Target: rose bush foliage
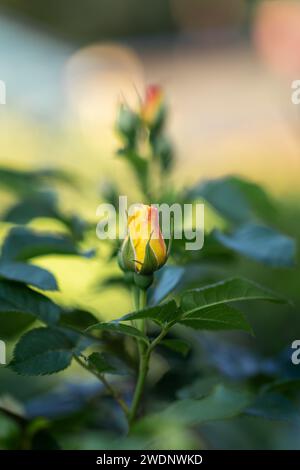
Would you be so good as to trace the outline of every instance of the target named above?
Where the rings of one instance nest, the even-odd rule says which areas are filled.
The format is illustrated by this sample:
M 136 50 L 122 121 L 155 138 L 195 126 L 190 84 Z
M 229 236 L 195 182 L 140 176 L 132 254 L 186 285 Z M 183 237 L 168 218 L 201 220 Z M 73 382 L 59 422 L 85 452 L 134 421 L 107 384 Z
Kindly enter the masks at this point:
M 242 413 L 267 412 L 257 398 L 271 395 L 273 377 L 268 377 L 260 384 L 253 385 L 250 390 L 226 384 L 221 376 L 211 376 L 201 358 L 201 371 L 195 365 L 195 355 L 199 354 L 198 342 L 217 344 L 219 335 L 227 331 L 241 331 L 243 335 L 256 335 L 250 316 L 243 313 L 243 304 L 263 302 L 286 303 L 284 295 L 239 275 L 239 264 L 242 256 L 272 268 L 293 267 L 295 260 L 295 242 L 275 228 L 277 217 L 273 202 L 261 187 L 250 181 L 234 176 L 205 181 L 188 188 L 177 189 L 170 183 L 170 174 L 174 164 L 174 151 L 166 132 L 167 107 L 161 87 L 151 86 L 136 111 L 123 103 L 118 112 L 116 128 L 122 143 L 117 156 L 127 162 L 141 193 L 141 206 L 128 221 L 128 234 L 124 241 L 110 244 L 111 258 L 121 268 L 119 276 L 106 279 L 104 287 L 112 285 L 127 289 L 134 299 L 134 310 L 126 313 L 114 312 L 115 321 L 100 321 L 92 312 L 76 309 L 67 309 L 49 298 L 47 292 L 59 289 L 52 273 L 33 264 L 35 257 L 56 254 L 64 256 L 67 264 L 69 255 L 91 257 L 100 241 L 96 239 L 90 251 L 82 250 L 82 242 L 91 235 L 94 225 L 74 215 L 61 212 L 55 193 L 44 190 L 46 183 L 58 180 L 63 184 L 74 184 L 68 175 L 51 170 L 25 172 L 0 168 L 0 184 L 15 194 L 15 202 L 1 217 L 12 225 L 3 242 L 0 263 L 0 325 L 2 337 L 17 338 L 9 368 L 16 373 L 25 376 L 49 375 L 63 371 L 75 362 L 101 382 L 101 397 L 110 396 L 119 413 L 115 427 L 124 447 L 128 442 L 147 447 L 168 446 L 168 425 L 183 430 L 198 426 L 202 423 L 236 416 Z M 199 251 L 185 251 L 184 240 L 176 239 L 168 246 L 160 231 L 158 215 L 149 205 L 156 203 L 194 203 L 200 200 L 224 219 L 224 231 L 215 229 L 205 234 L 204 248 Z M 156 392 L 163 394 L 163 373 L 156 383 L 150 378 L 166 359 L 169 364 L 169 381 L 172 388 L 172 366 L 175 375 L 180 371 L 175 389 L 158 400 L 154 408 L 152 400 Z M 28 446 L 34 448 L 55 447 L 50 425 L 42 426 L 32 433 Z M 58 220 L 66 229 L 60 233 L 31 229 L 29 222 L 39 217 Z M 147 225 L 153 218 L 157 237 L 140 240 L 135 237 L 136 223 Z M 21 420 L 21 434 L 29 425 L 29 420 L 2 404 L 1 409 L 14 422 Z M 116 204 L 118 191 L 113 182 L 102 196 L 109 203 Z M 204 355 L 213 357 L 208 347 Z

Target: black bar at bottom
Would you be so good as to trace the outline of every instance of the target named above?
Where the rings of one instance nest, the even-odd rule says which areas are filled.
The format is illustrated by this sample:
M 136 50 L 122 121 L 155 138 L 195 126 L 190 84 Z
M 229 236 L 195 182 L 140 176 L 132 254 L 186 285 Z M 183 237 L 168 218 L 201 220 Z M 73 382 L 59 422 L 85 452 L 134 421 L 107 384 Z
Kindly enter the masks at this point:
M 116 466 L 118 468 L 132 468 L 133 466 L 158 465 L 187 465 L 193 467 L 212 467 L 216 465 L 227 465 L 230 467 L 245 465 L 268 464 L 275 462 L 278 465 L 285 465 L 299 462 L 300 455 L 300 451 L 258 451 L 254 450 L 238 451 L 215 450 L 193 451 L 118 451 L 112 450 L 98 451 L 4 451 L 0 451 L 0 464 L 2 469 L 5 465 L 18 465 L 20 469 L 25 467 L 38 468 L 43 468 L 43 464 L 48 467 L 67 464 L 69 468 L 77 468 L 81 466 L 89 468 L 95 467 L 96 468 Z

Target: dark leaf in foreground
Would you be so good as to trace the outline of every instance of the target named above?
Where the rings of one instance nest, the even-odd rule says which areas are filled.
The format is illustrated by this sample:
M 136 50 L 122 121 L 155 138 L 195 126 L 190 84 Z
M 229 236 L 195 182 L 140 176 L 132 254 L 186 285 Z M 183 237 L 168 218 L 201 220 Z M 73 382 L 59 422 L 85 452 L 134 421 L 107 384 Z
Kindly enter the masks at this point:
M 58 290 L 58 286 L 55 278 L 53 274 L 45 269 L 38 266 L 20 262 L 8 261 L 0 262 L 0 278 L 2 278 L 31 285 L 38 288 L 42 290 Z
M 2 249 L 2 258 L 5 260 L 13 260 L 24 261 L 38 256 L 51 255 L 76 255 L 85 254 L 80 252 L 70 237 L 66 235 L 54 233 L 36 231 L 25 227 L 14 227 L 9 232 L 4 241 Z
M 79 353 L 86 345 L 80 335 L 76 333 L 61 329 L 48 327 L 34 329 L 23 335 L 17 344 L 14 351 L 13 359 L 9 365 L 10 368 L 22 375 L 46 375 L 58 372 L 68 367 L 71 363 L 73 355 Z
M 130 313 L 119 319 L 123 321 L 128 321 L 142 319 L 148 319 L 153 321 L 162 326 L 174 321 L 180 318 L 180 312 L 174 299 L 167 302 L 153 307 L 149 307 L 142 310 L 136 312 Z
M 11 313 L 23 313 L 31 315 L 37 318 L 48 325 L 56 323 L 58 321 L 61 311 L 60 307 L 47 297 L 39 293 L 20 283 L 4 281 L 0 281 L 0 312 L 7 313 L 8 316 Z
M 115 322 L 106 323 L 102 322 L 99 322 L 94 325 L 90 326 L 87 330 L 87 331 L 96 330 L 108 331 L 109 332 L 134 337 L 143 341 L 147 343 L 148 341 L 147 337 L 139 330 L 136 328 L 121 323 Z
M 226 247 L 252 259 L 273 267 L 292 267 L 295 263 L 295 258 L 296 248 L 295 241 L 291 238 L 278 232 L 271 228 L 266 226 L 253 224 L 247 224 L 240 227 L 234 232 L 230 234 L 226 234 L 216 230 L 214 233 L 215 238 Z

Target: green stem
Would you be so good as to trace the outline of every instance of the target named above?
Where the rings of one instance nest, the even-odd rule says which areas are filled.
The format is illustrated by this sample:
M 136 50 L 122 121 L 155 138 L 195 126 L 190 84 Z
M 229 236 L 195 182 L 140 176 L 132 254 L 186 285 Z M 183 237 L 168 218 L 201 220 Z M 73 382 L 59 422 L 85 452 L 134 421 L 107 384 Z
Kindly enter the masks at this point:
M 136 417 L 140 402 L 142 396 L 147 375 L 149 366 L 150 353 L 149 349 L 145 349 L 142 353 L 140 357 L 140 361 L 138 378 L 133 398 L 131 407 L 129 413 L 129 425 L 132 425 Z
M 160 333 L 150 344 L 148 350 L 149 348 L 150 354 L 154 349 L 159 343 L 167 334 L 169 330 L 169 328 L 163 328 Z
M 129 426 L 133 423 L 135 419 L 143 392 L 148 371 L 150 355 L 151 351 L 145 345 L 142 341 L 139 341 L 139 368 L 138 377 L 132 401 L 131 407 L 129 413 Z M 139 309 L 145 308 L 147 303 L 147 294 L 146 290 L 141 289 L 139 299 Z M 141 324 L 141 331 L 146 335 L 146 321 L 142 319 Z
M 128 417 L 129 411 L 127 404 L 125 402 L 119 394 L 110 384 L 106 379 L 103 374 L 99 374 L 99 373 L 92 369 L 83 361 L 77 356 L 73 356 L 78 364 L 79 364 L 85 369 L 91 373 L 101 381 L 106 388 L 109 393 L 116 401 L 119 405 L 123 411 L 126 417 Z
M 132 288 L 133 308 L 137 311 L 139 308 L 139 290 L 137 286 L 133 285 Z
M 139 306 L 140 310 L 142 310 L 146 307 L 147 303 L 147 292 L 145 289 L 141 289 L 140 292 L 140 301 Z M 141 330 L 144 335 L 146 335 L 146 320 L 142 320 L 141 326 Z
M 141 353 L 138 378 L 132 403 L 129 413 L 128 417 L 129 425 L 131 426 L 135 420 L 139 406 L 142 396 L 147 375 L 149 367 L 149 363 L 151 354 L 154 349 L 166 335 L 170 329 L 168 327 L 161 330 L 160 334 L 152 341 L 148 347 L 144 347 Z

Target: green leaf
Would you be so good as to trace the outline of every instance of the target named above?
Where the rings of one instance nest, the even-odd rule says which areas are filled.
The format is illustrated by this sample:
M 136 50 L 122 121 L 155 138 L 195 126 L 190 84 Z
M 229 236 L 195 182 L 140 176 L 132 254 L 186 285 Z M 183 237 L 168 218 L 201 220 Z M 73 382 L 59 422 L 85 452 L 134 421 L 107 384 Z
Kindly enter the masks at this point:
M 194 329 L 205 330 L 243 330 L 252 333 L 252 329 L 242 313 L 238 310 L 225 304 L 208 307 L 199 310 L 178 321 L 183 325 Z
M 244 223 L 256 217 L 269 218 L 276 215 L 276 210 L 271 200 L 262 188 L 258 185 L 244 179 L 233 176 L 226 176 L 226 177 L 205 181 L 197 185 L 188 192 L 187 197 L 189 199 L 203 198 L 217 210 L 222 215 L 226 218 L 235 223 Z
M 104 373 L 115 373 L 116 371 L 115 366 L 114 368 L 112 364 L 110 364 L 108 360 L 104 354 L 99 352 L 95 352 L 88 356 L 88 361 L 89 365 L 96 369 L 97 372 L 101 374 Z
M 284 395 L 291 396 L 289 395 L 294 396 L 294 394 L 298 394 L 300 389 L 300 378 L 295 377 L 293 378 L 285 378 L 276 380 L 264 386 L 264 391 L 269 392 L 273 392 Z
M 43 186 L 47 181 L 61 181 L 74 184 L 74 181 L 64 172 L 60 170 L 54 169 L 26 170 L 19 170 L 6 167 L 0 167 L 0 186 L 4 187 L 8 190 L 18 194 L 26 194 L 31 193 L 38 188 Z
M 139 432 L 156 431 L 159 427 L 160 423 L 166 423 L 183 426 L 189 426 L 202 424 L 210 421 L 219 420 L 230 418 L 240 414 L 243 410 L 249 406 L 252 401 L 252 396 L 246 391 L 241 391 L 225 387 L 222 385 L 218 385 L 211 394 L 199 400 L 192 399 L 188 399 L 176 401 L 168 407 L 157 414 L 149 415 L 143 419 L 134 427 L 134 431 Z
M 223 281 L 207 286 L 189 291 L 183 294 L 181 298 L 181 306 L 185 318 L 190 315 L 194 314 L 208 307 L 216 306 L 225 304 L 229 302 L 233 302 L 249 300 L 263 300 L 282 303 L 286 303 L 286 300 L 279 297 L 277 295 L 253 282 L 242 278 L 234 278 Z
M 13 370 L 19 374 L 24 375 L 45 375 L 55 373 L 65 369 L 71 364 L 73 355 L 77 353 L 84 347 L 80 346 L 81 336 L 65 330 L 52 328 L 38 328 L 30 331 L 21 337 L 15 348 L 13 358 L 9 366 Z
M 76 255 L 81 254 L 70 237 L 64 235 L 45 232 L 40 232 L 24 227 L 13 227 L 8 234 L 4 241 L 2 249 L 2 259 L 7 260 L 14 260 L 23 261 L 38 256 L 57 254 L 60 255 Z
M 231 180 L 232 184 L 236 186 L 243 195 L 247 202 L 250 208 L 251 212 L 260 218 L 270 220 L 274 220 L 278 215 L 276 206 L 275 206 L 274 202 L 267 192 L 259 185 L 256 183 L 236 176 L 232 176 L 228 178 Z
M 284 396 L 276 393 L 266 393 L 259 395 L 251 406 L 245 410 L 245 414 L 252 416 L 257 416 L 262 417 L 265 419 L 280 421 L 288 421 L 292 422 L 296 420 L 298 415 L 298 407 L 290 400 Z
M 179 309 L 174 299 L 170 301 L 165 303 L 161 305 L 146 308 L 142 310 L 128 314 L 121 318 L 120 320 L 124 321 L 128 321 L 140 319 L 144 319 L 146 318 L 151 320 L 162 326 L 174 321 L 179 317 Z
M 20 282 L 25 284 L 29 284 L 43 290 L 57 290 L 58 288 L 56 280 L 53 274 L 46 270 L 38 266 L 28 264 L 24 263 L 11 261 L 6 262 L 1 261 L 0 264 L 0 277 L 9 280 Z
M 76 215 L 69 214 L 65 215 L 59 208 L 57 202 L 57 195 L 52 191 L 40 191 L 26 197 L 19 201 L 7 210 L 6 212 L 2 217 L 4 221 L 6 221 L 17 224 L 26 224 L 37 218 L 48 218 L 57 220 L 65 226 L 76 240 L 82 240 L 85 230 L 88 226 L 86 222 Z
M 186 235 L 182 232 L 181 239 L 174 239 L 172 245 L 171 255 L 175 258 L 177 263 L 185 265 L 189 263 L 202 263 L 206 262 L 211 265 L 215 260 L 218 264 L 223 261 L 227 264 L 235 261 L 237 255 L 233 251 L 227 248 L 216 239 L 213 232 L 207 233 L 205 235 L 204 249 L 198 250 L 185 250 L 186 243 L 190 241 L 186 239 Z M 189 273 L 189 267 L 186 266 L 183 281 Z
M 8 314 L 13 313 L 29 314 L 37 318 L 47 324 L 53 324 L 58 321 L 61 311 L 60 307 L 48 298 L 24 285 L 18 283 L 5 281 L 0 281 L 0 312 L 4 312 Z
M 182 423 L 183 422 L 188 425 L 199 424 L 210 421 L 229 418 L 240 414 L 252 401 L 252 396 L 246 391 L 240 391 L 228 388 L 222 385 L 218 385 L 210 395 L 201 400 L 185 399 L 187 400 L 178 401 L 169 406 L 162 414 L 167 419 L 174 417 Z
M 64 326 L 68 326 L 82 331 L 93 325 L 98 322 L 98 318 L 90 312 L 79 309 L 74 309 L 72 310 L 66 310 L 61 312 L 60 321 L 60 325 Z
M 201 288 L 188 291 L 182 295 L 180 305 L 183 313 L 180 322 L 185 325 L 197 329 L 210 329 L 214 330 L 225 329 L 240 329 L 251 332 L 251 328 L 245 319 L 242 313 L 227 304 L 229 303 L 250 300 L 266 300 L 276 302 L 285 302 L 271 292 L 250 281 L 244 279 L 234 278 Z
M 105 322 L 100 322 L 96 324 L 89 327 L 86 331 L 97 330 L 108 331 L 112 333 L 115 333 L 124 335 L 134 337 L 148 343 L 148 340 L 146 336 L 140 331 L 136 328 L 116 322 L 104 323 Z
M 292 267 L 295 263 L 296 244 L 294 240 L 266 226 L 251 224 L 246 224 L 239 228 L 231 234 L 225 234 L 217 230 L 213 232 L 215 238 L 226 247 L 248 257 L 273 267 Z
M 170 349 L 171 350 L 176 352 L 184 356 L 184 357 L 187 356 L 188 352 L 189 352 L 191 347 L 190 346 L 186 341 L 179 339 L 164 339 L 160 344 Z
M 214 375 L 209 374 L 209 375 L 200 376 L 196 376 L 195 381 L 186 385 L 182 388 L 177 391 L 176 395 L 178 399 L 200 399 L 211 394 L 213 390 L 220 382 L 220 376 Z
M 150 289 L 149 302 L 155 305 L 159 303 L 167 297 L 178 285 L 182 279 L 185 272 L 185 270 L 183 267 L 173 266 L 165 266 L 155 274 L 155 283 L 152 289 Z
M 60 220 L 61 216 L 57 207 L 57 199 L 56 194 L 50 191 L 45 192 L 41 191 L 34 194 L 26 196 L 21 200 L 16 203 L 11 207 L 7 211 L 3 216 L 3 220 L 14 223 L 19 224 L 25 224 L 36 218 L 43 217 L 56 219 Z

